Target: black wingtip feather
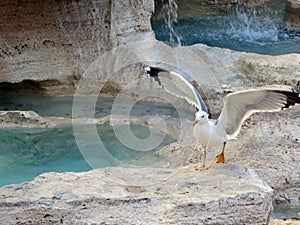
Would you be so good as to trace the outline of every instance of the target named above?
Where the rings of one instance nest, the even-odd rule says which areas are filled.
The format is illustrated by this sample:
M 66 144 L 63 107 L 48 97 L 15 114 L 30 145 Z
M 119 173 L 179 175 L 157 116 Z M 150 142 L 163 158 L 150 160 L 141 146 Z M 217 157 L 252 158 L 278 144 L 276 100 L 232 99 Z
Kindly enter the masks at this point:
M 293 91 L 295 90 L 289 91 L 282 91 L 276 90 L 278 91 L 274 91 L 281 94 L 284 94 L 286 97 L 286 102 L 284 106 L 283 105 L 282 110 L 291 107 L 289 106 L 293 106 L 297 104 L 300 104 L 300 94 L 296 92 Z
M 150 75 L 150 77 L 155 77 L 153 78 L 158 77 L 159 72 L 169 72 L 167 71 L 159 68 L 153 67 L 149 67 L 151 66 L 147 67 L 150 69 L 145 71 L 147 72 L 146 73 Z
M 145 73 L 147 73 L 151 77 L 155 79 L 155 81 L 157 81 L 159 85 L 162 85 L 158 75 L 161 72 L 169 72 L 165 70 L 159 68 L 153 67 L 148 66 L 148 67 L 145 68 Z

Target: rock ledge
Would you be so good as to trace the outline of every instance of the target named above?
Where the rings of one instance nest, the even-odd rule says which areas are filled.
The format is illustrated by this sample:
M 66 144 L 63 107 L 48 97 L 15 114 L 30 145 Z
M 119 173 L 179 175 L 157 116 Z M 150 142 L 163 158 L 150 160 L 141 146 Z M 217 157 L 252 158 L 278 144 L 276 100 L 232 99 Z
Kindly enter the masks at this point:
M 258 177 L 254 171 L 241 166 L 228 164 L 226 165 L 216 165 L 207 171 L 196 172 L 191 166 L 176 170 L 157 168 L 112 168 L 98 169 L 83 173 L 50 173 L 42 174 L 31 182 L 21 184 L 4 186 L 0 190 L 0 216 L 2 221 L 6 221 L 6 224 L 126 224 L 267 224 L 272 207 L 272 189 Z

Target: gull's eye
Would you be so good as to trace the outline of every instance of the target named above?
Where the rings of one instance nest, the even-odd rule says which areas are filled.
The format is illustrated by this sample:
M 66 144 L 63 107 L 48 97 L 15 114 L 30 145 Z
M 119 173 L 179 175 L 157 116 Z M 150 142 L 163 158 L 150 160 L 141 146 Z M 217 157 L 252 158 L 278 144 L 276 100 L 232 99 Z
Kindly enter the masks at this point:
M 200 117 L 203 118 L 204 118 L 204 114 L 203 116 Z

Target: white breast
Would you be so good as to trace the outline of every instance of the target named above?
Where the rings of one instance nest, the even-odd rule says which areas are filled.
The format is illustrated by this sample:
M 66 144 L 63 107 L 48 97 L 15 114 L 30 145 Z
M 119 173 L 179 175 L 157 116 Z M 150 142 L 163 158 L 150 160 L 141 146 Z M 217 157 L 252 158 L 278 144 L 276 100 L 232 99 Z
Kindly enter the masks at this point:
M 194 135 L 198 142 L 205 147 L 216 146 L 220 145 L 226 141 L 225 135 L 219 134 L 216 132 L 214 123 L 210 121 L 208 121 L 208 123 L 201 124 L 199 123 L 194 126 Z

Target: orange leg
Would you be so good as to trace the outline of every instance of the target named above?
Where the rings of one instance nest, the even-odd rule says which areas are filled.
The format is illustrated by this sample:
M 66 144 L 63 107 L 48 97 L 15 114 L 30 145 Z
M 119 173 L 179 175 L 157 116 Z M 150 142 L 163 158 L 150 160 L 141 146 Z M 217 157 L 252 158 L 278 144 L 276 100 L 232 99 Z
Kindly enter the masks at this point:
M 225 143 L 224 141 L 223 146 L 221 153 L 216 156 L 216 163 L 225 163 L 225 158 L 224 153 L 226 142 Z

